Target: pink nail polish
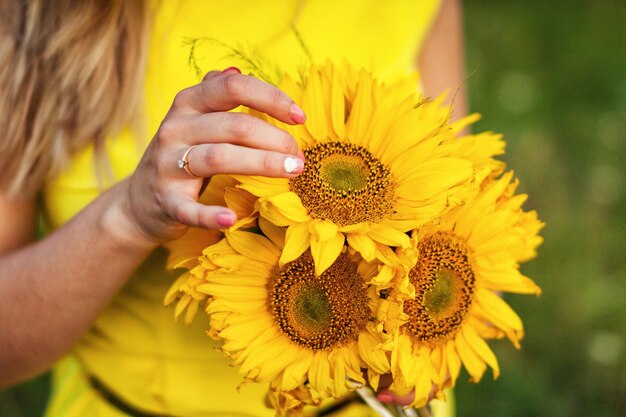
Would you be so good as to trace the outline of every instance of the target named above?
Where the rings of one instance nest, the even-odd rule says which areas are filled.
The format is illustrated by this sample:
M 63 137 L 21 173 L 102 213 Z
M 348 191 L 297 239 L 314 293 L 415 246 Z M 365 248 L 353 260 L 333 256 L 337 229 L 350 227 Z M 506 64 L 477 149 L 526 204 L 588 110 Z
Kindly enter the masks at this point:
M 227 227 L 233 226 L 236 220 L 236 216 L 234 214 L 230 213 L 222 213 L 217 215 L 216 219 L 219 226 L 224 228 Z
M 306 116 L 304 112 L 297 104 L 293 103 L 292 104 L 290 110 L 290 118 L 291 118 L 293 122 L 300 124 L 304 123 L 306 120 Z
M 241 74 L 241 70 L 239 68 L 232 66 L 223 70 L 222 73 L 236 73 Z
M 394 401 L 394 398 L 392 394 L 386 392 L 382 392 L 377 395 L 377 398 L 380 402 L 385 403 L 390 403 Z

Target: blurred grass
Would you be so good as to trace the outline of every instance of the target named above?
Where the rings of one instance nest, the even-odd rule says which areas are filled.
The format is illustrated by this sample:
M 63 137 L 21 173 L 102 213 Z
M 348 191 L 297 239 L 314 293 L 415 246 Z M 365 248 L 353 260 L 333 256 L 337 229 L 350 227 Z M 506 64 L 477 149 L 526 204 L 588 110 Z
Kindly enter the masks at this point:
M 508 146 L 504 159 L 521 179 L 520 190 L 530 195 L 525 208 L 537 210 L 547 226 L 542 233 L 545 239 L 538 258 L 523 266 L 523 271 L 537 281 L 544 291 L 541 297 L 506 296 L 524 321 L 527 334 L 521 351 L 516 351 L 508 342 L 498 341 L 493 344 L 502 368 L 502 376 L 495 383 L 488 374 L 479 385 L 459 383 L 457 394 L 459 416 L 564 416 L 623 417 L 626 413 L 626 153 L 626 32 L 624 25 L 626 1 L 598 1 L 542 2 L 467 0 L 465 4 L 468 72 L 476 70 L 469 80 L 471 108 L 484 114 L 483 120 L 477 124 L 476 131 L 491 130 L 504 133 Z
M 520 190 L 529 194 L 528 209 L 536 209 L 547 225 L 543 233 L 545 240 L 537 259 L 524 266 L 523 271 L 536 280 L 545 293 L 537 299 L 526 296 L 507 296 L 508 300 L 524 320 L 527 334 L 520 352 L 503 340 L 493 343 L 503 374 L 495 383 L 488 373 L 480 384 L 464 383 L 462 375 L 457 388 L 458 416 L 463 417 L 505 416 L 510 417 L 623 417 L 626 413 L 626 164 L 626 31 L 624 21 L 626 2 L 619 0 L 524 1 L 465 0 L 468 73 L 475 71 L 468 81 L 472 108 L 484 115 L 474 130 L 491 130 L 504 133 L 508 146 L 505 160 L 521 179 Z M 47 395 L 47 375 L 12 389 L 0 391 L 0 417 L 33 417 L 42 415 Z

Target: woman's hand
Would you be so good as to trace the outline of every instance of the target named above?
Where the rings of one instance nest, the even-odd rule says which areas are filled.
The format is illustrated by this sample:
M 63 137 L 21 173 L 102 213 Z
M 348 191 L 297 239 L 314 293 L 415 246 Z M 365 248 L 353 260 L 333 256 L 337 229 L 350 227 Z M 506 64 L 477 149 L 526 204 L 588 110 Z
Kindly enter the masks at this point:
M 289 97 L 278 89 L 252 77 L 241 75 L 237 69 L 209 72 L 202 82 L 179 93 L 133 175 L 101 195 L 61 227 L 41 240 L 28 244 L 34 229 L 26 226 L 34 213 L 34 201 L 25 205 L 7 200 L 0 193 L 0 215 L 13 219 L 11 227 L 0 227 L 0 319 L 0 387 L 25 379 L 48 367 L 72 347 L 152 250 L 163 241 L 177 237 L 189 226 L 212 228 L 231 226 L 235 220 L 235 214 L 226 208 L 205 206 L 196 202 L 204 179 L 220 172 L 291 178 L 303 171 L 303 155 L 289 134 L 250 115 L 226 112 L 243 104 L 290 124 L 304 123 L 305 115 Z M 196 145 L 188 155 L 189 168 L 195 177 L 178 167 L 177 162 L 192 145 Z
M 285 131 L 247 114 L 227 112 L 241 105 L 263 112 L 285 123 L 294 124 L 304 123 L 306 117 L 303 111 L 284 93 L 277 88 L 251 76 L 242 75 L 237 68 L 229 68 L 223 71 L 210 71 L 200 83 L 179 92 L 128 184 L 127 204 L 124 205 L 125 213 L 141 234 L 149 241 L 160 242 L 176 238 L 190 226 L 209 228 L 221 228 L 231 226 L 236 220 L 234 212 L 224 207 L 204 205 L 196 202 L 204 179 L 216 174 L 241 174 L 291 178 L 301 173 L 304 166 L 304 157 L 293 138 Z M 190 146 L 194 146 L 187 155 L 188 169 L 195 177 L 179 167 L 178 163 Z
M 403 406 L 408 406 L 412 404 L 415 398 L 415 394 L 416 393 L 412 392 L 406 395 L 401 396 L 396 394 L 387 388 L 393 383 L 391 374 L 385 374 L 380 377 L 379 388 L 377 392 L 376 397 L 380 402 L 387 404 L 391 404 Z
M 389 389 L 393 381 L 391 374 L 385 374 L 380 377 L 379 386 L 375 397 L 381 402 L 387 404 L 392 404 L 402 406 L 410 406 L 415 400 L 415 392 L 413 391 L 405 395 L 398 395 Z M 435 398 L 436 390 L 436 386 L 433 385 L 428 398 L 429 401 Z M 449 379 L 448 375 L 447 379 Z

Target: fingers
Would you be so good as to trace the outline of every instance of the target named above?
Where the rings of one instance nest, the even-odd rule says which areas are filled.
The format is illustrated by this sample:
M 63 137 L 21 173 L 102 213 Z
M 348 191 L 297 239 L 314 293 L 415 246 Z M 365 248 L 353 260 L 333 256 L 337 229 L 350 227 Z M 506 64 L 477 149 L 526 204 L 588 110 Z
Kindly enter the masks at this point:
M 166 123 L 176 123 L 177 126 L 167 126 L 173 131 L 171 135 L 190 144 L 211 143 L 230 143 L 243 146 L 279 152 L 287 154 L 296 155 L 299 149 L 297 144 L 293 137 L 285 131 L 251 115 L 240 113 L 219 112 L 182 117 Z
M 402 406 L 409 406 L 414 402 L 415 398 L 415 393 L 413 392 L 402 396 L 395 394 L 387 389 L 383 389 L 377 394 L 377 398 L 380 402 L 385 403 L 394 404 Z
M 262 150 L 225 143 L 201 144 L 194 147 L 187 155 L 188 166 L 192 173 L 199 177 L 207 177 L 221 173 L 248 175 L 256 175 L 272 177 L 284 177 L 291 178 L 301 173 L 304 168 L 304 156 L 300 150 L 296 156 L 279 152 Z
M 393 381 L 391 374 L 385 374 L 380 377 L 379 386 L 379 390 L 377 394 L 377 398 L 380 402 L 388 404 L 394 404 L 402 406 L 409 406 L 414 402 L 415 398 L 415 392 L 413 391 L 406 395 L 398 395 L 386 388 L 388 388 L 392 383 Z
M 181 199 L 180 197 L 177 199 L 171 198 L 166 206 L 167 210 L 170 211 L 171 217 L 180 223 L 190 226 L 211 229 L 225 228 L 234 225 L 237 219 L 236 215 L 233 211 L 224 207 L 216 206 L 208 206 L 200 204 L 192 198 Z
M 229 69 L 222 72 L 213 71 L 207 74 L 201 83 L 181 91 L 177 96 L 174 103 L 176 107 L 189 109 L 202 113 L 229 111 L 241 105 L 263 112 L 281 121 L 291 124 L 302 124 L 306 119 L 304 112 L 294 103 L 292 99 L 279 89 L 256 78 L 238 73 Z
M 221 71 L 214 71 L 207 74 L 201 83 L 178 93 L 173 104 L 132 177 L 131 185 L 133 198 L 132 208 L 143 232 L 157 240 L 167 240 L 180 236 L 181 225 L 215 229 L 233 226 L 236 220 L 235 212 L 224 207 L 206 206 L 197 202 L 198 192 L 202 186 L 202 180 L 196 177 L 208 177 L 218 174 L 236 174 L 291 178 L 301 173 L 304 167 L 304 155 L 298 148 L 296 141 L 285 131 L 250 115 L 227 112 L 241 105 L 247 106 L 288 124 L 304 123 L 306 116 L 290 97 L 277 88 L 253 77 L 243 75 L 235 67 Z

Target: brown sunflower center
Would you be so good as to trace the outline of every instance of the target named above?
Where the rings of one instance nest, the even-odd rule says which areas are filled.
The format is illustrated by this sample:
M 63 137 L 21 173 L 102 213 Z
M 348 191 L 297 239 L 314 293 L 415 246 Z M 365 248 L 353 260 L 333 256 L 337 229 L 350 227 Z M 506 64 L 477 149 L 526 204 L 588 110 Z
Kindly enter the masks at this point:
M 306 208 L 313 217 L 329 220 L 341 226 L 363 222 L 377 222 L 394 212 L 395 194 L 395 184 L 389 170 L 364 147 L 344 142 L 329 142 L 319 144 L 304 151 L 307 162 L 303 173 L 289 182 L 291 190 L 297 194 Z
M 409 272 L 409 279 L 416 289 L 416 298 L 405 302 L 404 310 L 409 316 L 409 320 L 405 325 L 404 329 L 419 341 L 423 342 L 445 340 L 454 336 L 461 325 L 470 307 L 473 298 L 475 279 L 468 255 L 468 251 L 465 245 L 461 240 L 451 233 L 438 232 L 433 235 L 424 239 L 418 244 L 419 254 L 418 264 Z
M 309 251 L 298 259 L 280 268 L 276 267 L 268 282 L 269 311 L 275 318 L 280 330 L 296 343 L 314 350 L 325 349 L 356 340 L 360 331 L 364 330 L 368 317 L 368 299 L 363 280 L 357 272 L 357 264 L 349 259 L 346 254 L 341 254 L 335 263 L 320 276 L 315 276 L 313 259 Z

